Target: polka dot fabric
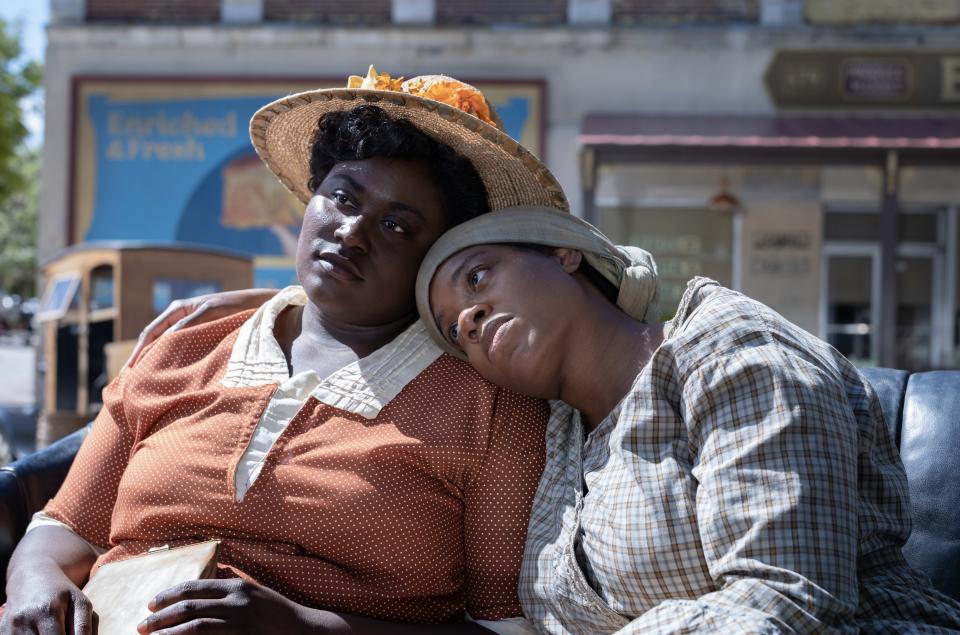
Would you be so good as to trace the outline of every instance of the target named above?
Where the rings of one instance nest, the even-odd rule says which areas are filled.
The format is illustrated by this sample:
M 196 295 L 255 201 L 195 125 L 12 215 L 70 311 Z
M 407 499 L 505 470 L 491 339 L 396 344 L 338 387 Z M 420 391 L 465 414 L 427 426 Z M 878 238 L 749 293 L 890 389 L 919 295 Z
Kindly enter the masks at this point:
M 236 501 L 233 473 L 277 384 L 225 388 L 220 381 L 246 313 L 165 335 L 104 391 L 104 406 L 60 491 L 44 510 L 88 541 L 108 549 L 95 566 L 130 557 L 162 544 L 179 545 L 215 537 L 223 540 L 220 576 L 246 576 L 306 605 L 391 620 L 427 623 L 461 619 L 466 610 L 473 618 L 492 620 L 522 615 L 516 590 L 530 506 L 543 468 L 546 404 L 501 390 L 482 379 L 467 364 L 444 354 L 413 380 L 371 420 L 309 398 L 270 450 L 261 472 L 241 501 Z

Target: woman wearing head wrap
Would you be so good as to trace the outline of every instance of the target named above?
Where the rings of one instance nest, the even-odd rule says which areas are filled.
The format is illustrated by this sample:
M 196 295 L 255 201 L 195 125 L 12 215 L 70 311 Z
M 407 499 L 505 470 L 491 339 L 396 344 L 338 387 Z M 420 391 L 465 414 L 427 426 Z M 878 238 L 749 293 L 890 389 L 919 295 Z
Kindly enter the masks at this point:
M 31 525 L 10 562 L 1 633 L 91 633 L 93 614 L 80 586 L 108 564 L 146 553 L 152 546 L 178 546 L 218 537 L 222 546 L 217 578 L 172 587 L 155 597 L 143 622 L 125 627 L 143 633 L 482 632 L 484 627 L 461 621 L 468 615 L 506 633 L 504 622 L 522 615 L 516 590 L 530 504 L 542 469 L 546 408 L 542 403 L 490 385 L 461 360 L 442 354 L 418 322 L 412 286 L 422 257 L 441 232 L 467 218 L 527 201 L 565 205 L 563 194 L 545 167 L 493 124 L 495 119 L 478 91 L 447 77 L 423 77 L 402 84 L 371 73 L 370 86 L 303 92 L 264 106 L 251 121 L 251 138 L 262 159 L 307 206 L 297 248 L 299 286 L 287 288 L 256 309 L 169 333 L 158 339 L 104 391 L 104 404 L 61 489 Z
M 641 250 L 616 247 L 588 223 L 548 208 L 518 208 L 479 217 L 445 233 L 426 256 L 417 281 L 418 306 L 431 334 L 449 353 L 469 360 L 482 376 L 502 386 L 553 401 L 547 440 L 547 464 L 533 506 L 519 590 L 527 617 L 547 633 L 852 633 L 949 632 L 960 627 L 960 605 L 935 590 L 905 563 L 900 550 L 910 531 L 906 477 L 874 391 L 841 354 L 763 305 L 702 277 L 691 280 L 671 322 L 656 323 L 657 273 L 653 259 Z

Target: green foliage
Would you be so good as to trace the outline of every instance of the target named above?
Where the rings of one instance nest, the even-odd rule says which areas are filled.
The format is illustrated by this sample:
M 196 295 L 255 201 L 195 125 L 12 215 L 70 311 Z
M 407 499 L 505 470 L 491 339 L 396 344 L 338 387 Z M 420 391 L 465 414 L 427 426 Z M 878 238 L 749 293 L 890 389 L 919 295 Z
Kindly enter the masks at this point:
M 39 87 L 41 79 L 41 66 L 34 61 L 24 61 L 20 59 L 22 52 L 18 31 L 0 19 L 0 290 L 25 296 L 33 294 L 36 250 L 36 230 L 39 184 L 39 164 L 37 153 L 24 145 L 29 132 L 24 123 L 21 101 Z
M 0 19 L 0 204 L 24 185 L 24 176 L 21 171 L 18 152 L 28 133 L 24 124 L 20 101 L 35 91 L 41 80 L 41 66 L 34 61 L 23 62 L 19 59 L 22 52 L 18 34 L 5 22 Z
M 0 288 L 8 293 L 18 294 L 25 298 L 33 296 L 35 292 L 37 229 L 37 214 L 39 203 L 40 164 L 38 152 L 22 148 L 15 156 L 18 175 L 22 179 L 23 185 L 9 196 L 0 206 Z

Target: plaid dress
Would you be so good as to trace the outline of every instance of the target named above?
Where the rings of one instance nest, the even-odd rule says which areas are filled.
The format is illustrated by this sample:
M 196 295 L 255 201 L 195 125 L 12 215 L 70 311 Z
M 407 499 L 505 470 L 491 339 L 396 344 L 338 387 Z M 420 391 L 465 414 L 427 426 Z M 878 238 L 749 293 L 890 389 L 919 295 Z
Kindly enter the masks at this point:
M 929 582 L 905 563 L 900 549 L 911 531 L 906 476 L 872 388 L 841 354 L 765 306 L 704 278 L 692 280 L 662 343 L 622 401 L 585 440 L 578 413 L 563 403 L 553 403 L 547 439 L 547 465 L 537 493 L 529 527 L 520 591 L 525 614 L 544 633 L 858 633 L 949 632 L 960 627 L 960 604 L 930 588 Z

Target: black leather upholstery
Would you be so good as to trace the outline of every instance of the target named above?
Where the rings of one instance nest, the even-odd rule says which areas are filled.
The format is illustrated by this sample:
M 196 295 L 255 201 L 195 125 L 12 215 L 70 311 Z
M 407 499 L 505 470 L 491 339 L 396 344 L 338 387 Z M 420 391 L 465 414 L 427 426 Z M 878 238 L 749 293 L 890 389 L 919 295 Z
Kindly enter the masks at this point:
M 960 600 L 960 490 L 957 479 L 960 474 L 960 371 L 936 371 L 912 374 L 892 369 L 863 369 L 863 373 L 878 394 L 889 427 L 897 443 L 908 478 L 913 524 L 913 531 L 903 550 L 905 556 L 910 563 L 928 575 L 936 588 Z
M 875 368 L 862 370 L 878 395 L 890 430 L 899 448 L 909 481 L 913 532 L 903 551 L 910 563 L 928 575 L 936 587 L 952 597 L 960 599 L 960 436 L 960 371 L 937 371 L 911 374 L 905 371 Z M 9 556 L 34 512 L 40 509 L 59 487 L 82 440 L 88 432 L 84 429 L 39 452 L 0 470 L 0 580 L 4 579 Z M 5 598 L 0 587 L 0 602 Z
M 906 371 L 882 368 L 861 369 L 862 373 L 871 384 L 878 396 L 889 430 L 899 449 L 902 420 L 903 402 L 910 373 Z
M 910 562 L 927 573 L 937 588 L 960 599 L 960 487 L 957 480 L 960 475 L 960 383 L 957 372 L 930 372 L 912 375 L 907 385 L 899 450 L 909 479 L 913 524 L 913 534 L 904 549 L 904 554 Z
M 44 450 L 25 457 L 8 466 L 0 468 L 0 581 L 5 580 L 7 564 L 17 541 L 23 534 L 33 514 L 44 507 L 47 501 L 54 496 L 65 478 L 72 462 L 83 440 L 89 431 L 87 426 L 49 446 Z M 0 590 L 0 604 L 5 600 L 5 584 Z

